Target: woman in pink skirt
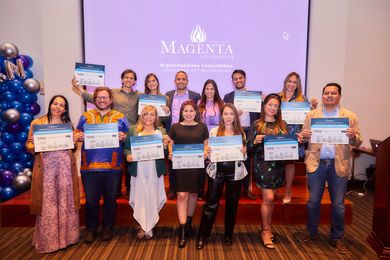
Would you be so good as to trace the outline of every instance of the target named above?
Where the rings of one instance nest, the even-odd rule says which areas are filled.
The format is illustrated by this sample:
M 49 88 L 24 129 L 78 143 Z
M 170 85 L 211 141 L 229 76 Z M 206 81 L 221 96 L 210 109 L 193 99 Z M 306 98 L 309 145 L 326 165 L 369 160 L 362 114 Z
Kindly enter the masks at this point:
M 75 157 L 72 150 L 59 150 L 35 153 L 35 159 L 32 178 L 31 194 L 30 213 L 36 215 L 36 221 L 35 230 L 32 243 L 35 247 L 38 253 L 46 253 L 55 251 L 66 247 L 69 245 L 79 242 L 79 210 L 80 206 L 79 195 L 78 177 Z M 47 115 L 32 121 L 26 148 L 31 152 L 34 152 L 34 145 L 33 130 L 35 125 L 58 124 L 71 124 L 69 116 L 69 107 L 68 102 L 64 96 L 56 95 L 50 101 Z M 75 132 L 73 140 L 77 140 L 77 135 Z

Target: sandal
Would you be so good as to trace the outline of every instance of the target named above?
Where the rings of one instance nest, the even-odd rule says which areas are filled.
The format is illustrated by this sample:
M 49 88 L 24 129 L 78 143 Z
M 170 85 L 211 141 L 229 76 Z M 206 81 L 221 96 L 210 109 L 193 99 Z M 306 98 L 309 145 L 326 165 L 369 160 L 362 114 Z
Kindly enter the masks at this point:
M 261 233 L 261 239 L 265 248 L 272 250 L 276 249 L 275 248 L 275 246 L 272 240 L 273 237 L 271 233 L 271 236 L 267 237 L 266 236 L 264 231 L 270 231 L 268 230 L 262 230 Z
M 292 192 L 288 192 L 290 193 L 286 193 L 283 199 L 283 204 L 287 204 L 291 202 L 292 198 Z

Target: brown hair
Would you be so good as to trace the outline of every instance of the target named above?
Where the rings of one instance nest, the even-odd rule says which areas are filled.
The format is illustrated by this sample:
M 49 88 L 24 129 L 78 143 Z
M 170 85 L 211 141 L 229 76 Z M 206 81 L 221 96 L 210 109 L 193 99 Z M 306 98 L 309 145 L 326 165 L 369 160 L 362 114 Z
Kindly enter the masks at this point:
M 241 126 L 237 109 L 236 108 L 233 104 L 227 103 L 226 103 L 222 106 L 221 111 L 221 113 L 218 130 L 217 132 L 217 136 L 224 136 L 224 133 L 226 129 L 225 124 L 222 117 L 225 108 L 229 108 L 232 109 L 234 114 L 233 131 L 235 135 L 241 135 L 242 137 L 243 144 L 245 144 L 245 134 Z
M 301 79 L 299 74 L 295 72 L 290 72 L 286 77 L 283 84 L 283 89 L 281 93 L 280 91 L 280 96 L 282 101 L 288 101 L 286 98 L 286 85 L 289 79 L 294 76 L 297 78 L 297 86 L 295 91 L 296 101 L 299 102 L 303 102 L 305 101 L 305 97 L 303 96 L 302 89 Z
M 288 131 L 286 127 L 286 125 L 282 119 L 281 111 L 280 107 L 281 103 L 281 98 L 278 94 L 274 93 L 270 93 L 272 94 L 267 95 L 262 104 L 262 109 L 260 119 L 258 120 L 257 131 L 260 132 L 263 127 L 266 123 L 265 118 L 265 105 L 272 99 L 277 99 L 279 103 L 279 107 L 278 111 L 275 116 L 276 122 L 275 127 L 273 130 L 273 134 L 288 133 Z
M 149 73 L 145 78 L 144 86 L 144 90 L 145 94 L 150 94 L 151 91 L 150 90 L 147 86 L 148 82 L 151 77 L 154 77 L 156 79 L 157 83 L 157 93 L 160 94 L 161 94 L 160 91 L 160 85 L 158 77 L 153 73 Z
M 181 106 L 180 111 L 179 122 L 185 121 L 184 120 L 183 116 L 182 114 L 184 110 L 185 106 L 190 105 L 192 106 L 196 113 L 197 109 L 197 107 L 193 100 L 188 100 L 184 102 L 183 103 Z M 198 117 L 199 116 L 195 115 L 195 122 L 198 122 Z
M 95 103 L 99 92 L 104 91 L 108 92 L 110 100 L 114 99 L 113 98 L 113 95 L 111 89 L 107 87 L 105 87 L 101 86 L 103 87 L 98 87 L 94 90 L 93 95 L 93 99 L 94 103 Z M 111 109 L 112 107 L 113 103 L 112 105 L 111 103 Z
M 204 84 L 201 96 L 200 102 L 198 106 L 199 114 L 202 115 L 205 111 L 205 109 L 207 98 L 205 94 L 205 90 L 207 85 L 210 84 L 212 84 L 214 88 L 215 93 L 213 101 L 215 105 L 216 104 L 217 104 L 220 110 L 221 110 L 224 103 L 219 94 L 217 83 L 213 80 L 212 79 L 208 79 Z M 214 112 L 216 112 L 215 110 Z

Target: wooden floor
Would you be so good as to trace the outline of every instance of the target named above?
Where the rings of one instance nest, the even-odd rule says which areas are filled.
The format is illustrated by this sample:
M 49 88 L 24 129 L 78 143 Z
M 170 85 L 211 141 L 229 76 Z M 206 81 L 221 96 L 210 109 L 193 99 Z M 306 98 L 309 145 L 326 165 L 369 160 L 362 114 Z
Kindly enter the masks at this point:
M 372 222 L 372 211 L 373 199 L 372 194 L 362 197 L 352 194 L 347 196 L 354 203 L 353 219 L 352 223 L 346 226 L 345 240 L 350 252 L 346 255 L 340 255 L 330 246 L 327 236 L 329 229 L 329 225 L 320 225 L 320 237 L 316 242 L 298 243 L 293 237 L 294 233 L 304 229 L 304 225 L 275 225 L 274 230 L 277 235 L 276 243 L 277 249 L 273 251 L 266 250 L 259 241 L 259 225 L 240 225 L 235 228 L 234 244 L 230 247 L 223 246 L 223 226 L 218 226 L 214 228 L 210 243 L 201 251 L 195 250 L 195 238 L 191 238 L 186 248 L 180 249 L 176 246 L 177 238 L 175 231 L 175 226 L 157 226 L 154 239 L 147 241 L 138 241 L 135 237 L 135 227 L 116 227 L 114 239 L 106 243 L 99 240 L 90 245 L 83 243 L 84 227 L 81 231 L 81 242 L 66 249 L 48 254 L 36 254 L 34 248 L 31 244 L 31 240 L 34 228 L 28 227 L 1 227 L 0 232 L 0 259 L 171 259 L 277 259 L 377 259 L 376 255 L 366 241 Z

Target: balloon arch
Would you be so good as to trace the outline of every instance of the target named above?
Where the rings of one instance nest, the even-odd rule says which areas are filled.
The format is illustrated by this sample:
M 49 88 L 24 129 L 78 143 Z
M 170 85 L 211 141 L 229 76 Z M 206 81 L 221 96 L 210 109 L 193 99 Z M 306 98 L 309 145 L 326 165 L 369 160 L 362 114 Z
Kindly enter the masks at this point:
M 41 109 L 37 101 L 37 94 L 40 90 L 40 85 L 38 81 L 33 78 L 33 74 L 30 69 L 33 64 L 32 58 L 26 55 L 20 55 L 17 47 L 11 43 L 1 43 L 0 47 L 0 132 L 1 136 L 0 141 L 0 201 L 5 201 L 28 189 L 31 185 L 31 181 L 33 162 L 33 155 L 26 150 L 25 145 L 28 135 L 30 124 L 35 115 L 39 114 Z

